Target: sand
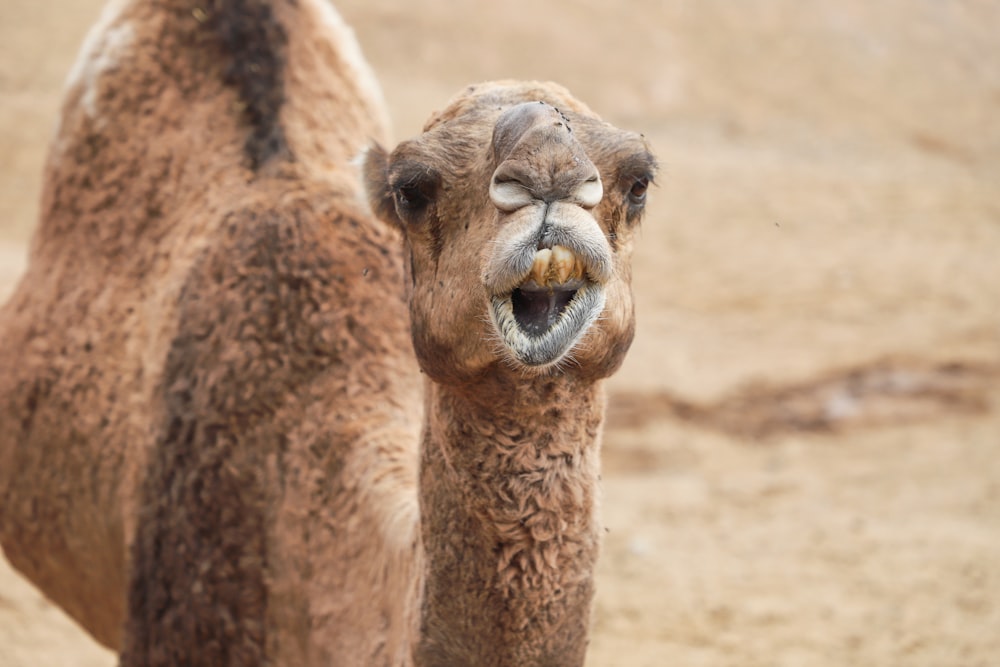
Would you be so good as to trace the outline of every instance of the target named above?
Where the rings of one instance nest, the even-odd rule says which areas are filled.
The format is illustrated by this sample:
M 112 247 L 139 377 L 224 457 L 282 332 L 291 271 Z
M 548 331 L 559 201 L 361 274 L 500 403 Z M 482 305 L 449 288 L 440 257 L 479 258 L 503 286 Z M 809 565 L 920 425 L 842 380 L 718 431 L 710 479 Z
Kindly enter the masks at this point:
M 425 117 L 468 82 L 496 78 L 546 78 L 561 81 L 611 122 L 646 133 L 664 165 L 634 259 L 639 332 L 629 360 L 612 382 L 604 452 L 604 517 L 608 530 L 600 563 L 589 666 L 824 666 L 863 665 L 989 666 L 1000 664 L 1000 115 L 1000 2 L 717 0 L 616 3 L 522 0 L 500 3 L 353 0 L 340 3 L 384 86 L 399 139 L 416 133 Z M 101 1 L 3 0 L 0 17 L 0 299 L 20 274 L 37 211 L 41 169 L 60 103 L 61 82 Z M 5 565 L 0 562 L 0 666 L 112 665 L 113 659 Z

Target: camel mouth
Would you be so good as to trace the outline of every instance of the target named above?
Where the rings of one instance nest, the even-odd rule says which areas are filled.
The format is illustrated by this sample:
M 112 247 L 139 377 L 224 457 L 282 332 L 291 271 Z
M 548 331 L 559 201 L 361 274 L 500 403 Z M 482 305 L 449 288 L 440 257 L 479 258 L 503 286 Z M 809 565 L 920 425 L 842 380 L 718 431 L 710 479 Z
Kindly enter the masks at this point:
M 559 246 L 537 250 L 532 268 L 519 285 L 506 294 L 492 296 L 492 319 L 506 348 L 518 362 L 528 366 L 547 366 L 558 362 L 568 354 L 597 319 L 604 308 L 605 296 L 603 287 L 588 278 L 582 262 L 570 251 Z
M 556 323 L 584 283 L 581 279 L 554 286 L 545 286 L 531 280 L 514 289 L 510 294 L 512 308 L 515 320 L 523 332 L 530 337 L 540 337 Z

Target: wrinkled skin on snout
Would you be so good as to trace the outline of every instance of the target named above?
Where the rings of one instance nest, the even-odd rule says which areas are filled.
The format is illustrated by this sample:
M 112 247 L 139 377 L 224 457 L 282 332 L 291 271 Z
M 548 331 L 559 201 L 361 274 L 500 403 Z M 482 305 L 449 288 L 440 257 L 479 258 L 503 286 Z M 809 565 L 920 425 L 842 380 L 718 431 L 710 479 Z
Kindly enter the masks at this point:
M 422 368 L 438 383 L 468 382 L 486 372 L 575 373 L 592 380 L 611 375 L 620 365 L 635 333 L 630 263 L 633 239 L 645 207 L 646 191 L 655 174 L 655 160 L 643 138 L 604 122 L 563 88 L 550 84 L 500 82 L 471 87 L 428 121 L 421 136 L 402 143 L 389 154 L 376 145 L 365 155 L 365 181 L 371 206 L 378 216 L 397 225 L 405 237 L 413 343 Z

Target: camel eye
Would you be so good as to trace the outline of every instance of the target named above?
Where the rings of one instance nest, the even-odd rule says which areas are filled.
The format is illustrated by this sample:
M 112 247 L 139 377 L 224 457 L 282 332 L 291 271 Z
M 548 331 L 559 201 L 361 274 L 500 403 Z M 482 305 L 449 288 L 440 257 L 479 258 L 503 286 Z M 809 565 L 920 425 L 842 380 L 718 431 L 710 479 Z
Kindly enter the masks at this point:
M 392 190 L 395 207 L 400 218 L 414 222 L 421 216 L 436 197 L 440 183 L 440 179 L 437 173 L 417 163 L 410 163 L 401 165 L 396 176 L 392 180 Z
M 411 210 L 422 208 L 427 203 L 427 199 L 418 185 L 405 185 L 400 187 L 396 191 L 396 196 L 397 204 L 401 207 Z
M 643 203 L 645 199 L 649 184 L 649 177 L 641 177 L 634 182 L 629 191 L 628 195 L 630 202 L 634 205 L 639 205 Z

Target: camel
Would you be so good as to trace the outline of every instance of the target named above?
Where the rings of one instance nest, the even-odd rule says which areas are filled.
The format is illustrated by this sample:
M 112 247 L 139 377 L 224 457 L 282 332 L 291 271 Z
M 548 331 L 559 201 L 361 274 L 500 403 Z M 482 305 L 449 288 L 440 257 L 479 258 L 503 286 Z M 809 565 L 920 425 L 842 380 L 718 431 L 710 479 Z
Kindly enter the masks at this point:
M 0 541 L 10 562 L 129 667 L 141 665 L 579 665 L 584 662 L 600 529 L 597 513 L 603 381 L 621 365 L 635 331 L 629 257 L 656 164 L 643 137 L 611 127 L 557 84 L 505 81 L 469 86 L 429 120 L 421 135 L 389 151 L 385 102 L 350 30 L 326 0 L 112 0 L 91 32 L 68 81 L 61 119 L 46 165 L 42 207 L 26 273 L 0 315 Z

